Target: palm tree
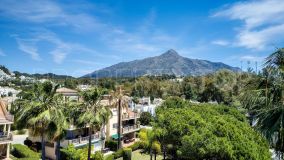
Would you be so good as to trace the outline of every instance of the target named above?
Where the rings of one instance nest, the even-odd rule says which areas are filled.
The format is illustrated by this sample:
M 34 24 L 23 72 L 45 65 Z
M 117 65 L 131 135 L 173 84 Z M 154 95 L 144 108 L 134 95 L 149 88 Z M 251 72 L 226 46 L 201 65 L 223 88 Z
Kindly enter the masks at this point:
M 100 104 L 102 93 L 102 92 L 100 89 L 96 88 L 94 89 L 87 90 L 83 92 L 82 93 L 82 97 L 84 101 L 82 105 L 81 115 L 79 119 L 79 121 L 80 123 L 85 125 L 85 126 L 89 127 L 89 133 L 88 154 L 88 160 L 90 160 L 91 152 L 91 148 L 92 132 L 99 128 L 102 124 L 101 114 L 104 107 Z
M 56 141 L 56 160 L 59 160 L 60 158 L 60 141 L 64 138 L 66 134 L 66 130 L 68 127 L 67 117 L 68 115 L 64 112 L 69 109 L 68 101 L 67 104 L 63 101 L 63 97 L 61 95 L 60 98 L 58 101 L 55 102 L 59 102 L 57 104 L 57 110 L 58 110 L 57 114 L 53 116 L 56 123 L 56 130 L 52 138 L 53 141 Z
M 56 101 L 59 99 L 56 94 L 56 90 L 58 87 L 58 85 L 54 86 L 51 82 L 48 81 L 41 84 L 35 84 L 32 89 L 27 91 L 23 93 L 25 95 L 23 99 L 19 100 L 18 103 L 20 107 L 19 111 L 17 112 L 18 122 L 24 126 L 28 127 L 30 130 L 32 135 L 41 137 L 42 153 L 42 159 L 45 160 L 45 140 L 51 137 L 56 131 L 56 124 L 54 115 L 61 115 L 60 111 L 56 107 Z
M 122 148 L 121 140 L 122 130 L 122 108 L 124 108 L 128 109 L 128 101 L 129 99 L 125 96 L 124 95 L 123 91 L 120 85 L 116 90 L 110 93 L 110 104 L 111 104 L 113 108 L 117 108 L 118 112 L 118 117 L 117 122 L 118 126 L 117 130 L 118 140 L 118 144 L 117 148 L 119 149 Z
M 111 119 L 112 113 L 109 107 L 110 106 L 105 106 L 101 108 L 100 112 L 99 116 L 100 114 L 101 123 L 102 121 L 101 130 L 101 137 L 102 135 L 101 140 L 103 141 L 101 145 L 101 150 L 102 152 L 105 147 L 106 135 L 105 131 L 105 127 L 109 122 L 110 117 Z
M 284 150 L 284 91 L 284 49 L 282 48 L 271 54 L 266 60 L 265 64 L 265 68 L 263 74 L 257 81 L 259 83 L 254 83 L 252 87 L 249 91 L 244 94 L 243 103 L 250 111 L 255 113 L 258 120 L 256 128 L 260 130 L 263 135 L 267 138 L 271 145 L 275 150 L 280 158 L 284 157 L 283 156 Z

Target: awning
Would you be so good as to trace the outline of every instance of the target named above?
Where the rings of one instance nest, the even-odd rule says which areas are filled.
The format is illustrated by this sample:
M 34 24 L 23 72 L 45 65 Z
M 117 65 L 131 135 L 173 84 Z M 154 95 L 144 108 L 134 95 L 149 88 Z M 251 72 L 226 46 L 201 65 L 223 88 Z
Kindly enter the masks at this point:
M 119 138 L 118 134 L 113 134 L 115 135 L 112 135 L 113 140 L 114 139 L 118 139 Z M 124 136 L 120 135 L 121 138 Z

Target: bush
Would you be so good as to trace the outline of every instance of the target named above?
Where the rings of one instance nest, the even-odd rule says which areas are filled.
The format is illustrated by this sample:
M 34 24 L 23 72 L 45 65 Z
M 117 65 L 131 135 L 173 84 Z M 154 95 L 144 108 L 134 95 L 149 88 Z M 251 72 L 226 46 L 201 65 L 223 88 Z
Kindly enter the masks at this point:
M 22 135 L 26 134 L 26 130 L 24 129 L 20 129 L 22 130 L 17 130 L 16 134 L 18 135 Z
M 31 140 L 27 139 L 24 141 L 24 145 L 29 146 L 27 147 L 31 147 L 33 143 Z
M 123 149 L 121 149 L 117 150 L 114 154 L 113 152 L 113 155 L 115 159 L 119 158 L 123 156 Z
M 36 159 L 38 160 L 40 157 L 41 156 L 37 153 L 28 148 L 27 146 L 19 144 L 15 144 L 11 147 L 13 147 L 12 150 L 12 152 L 11 152 L 13 156 L 15 156 L 17 158 L 25 158 L 29 159 L 33 160 L 31 159 Z
M 107 140 L 105 144 L 106 148 L 108 148 L 112 151 L 117 151 L 117 148 L 118 142 L 113 140 Z
M 92 159 L 97 160 L 103 160 L 104 159 L 103 155 L 100 151 L 96 151 L 95 154 L 92 155 Z
M 140 149 L 142 149 L 142 146 L 140 141 L 135 142 L 133 145 L 129 146 L 130 149 L 131 147 L 132 151 L 134 151 Z
M 130 148 L 124 148 L 123 151 L 123 160 L 131 160 L 132 158 L 132 149 Z
M 149 125 L 150 123 L 151 121 L 152 123 L 153 118 L 151 114 L 152 113 L 146 112 L 142 112 L 140 116 L 140 119 L 139 119 L 141 123 L 141 125 Z
M 109 155 L 107 156 L 106 156 L 105 160 L 114 160 L 114 155 Z

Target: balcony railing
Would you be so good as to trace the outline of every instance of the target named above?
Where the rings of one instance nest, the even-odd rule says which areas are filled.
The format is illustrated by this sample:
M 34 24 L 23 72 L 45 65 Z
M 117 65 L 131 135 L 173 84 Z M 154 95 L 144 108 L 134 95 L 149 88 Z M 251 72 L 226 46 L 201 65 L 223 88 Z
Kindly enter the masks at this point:
M 13 140 L 13 136 L 12 133 L 7 134 L 9 133 L 6 132 L 3 132 L 1 133 L 0 134 L 0 143 L 6 141 L 12 141 Z
M 69 140 L 68 139 L 69 143 L 70 145 L 71 143 L 75 145 L 77 144 L 81 144 L 88 143 L 89 137 L 90 136 L 85 136 L 87 137 L 81 137 Z M 91 140 L 98 139 L 100 138 L 100 135 L 99 134 L 95 134 L 91 136 Z
M 132 132 L 137 131 L 140 129 L 140 125 L 133 125 L 131 126 L 127 126 L 122 128 L 122 133 L 125 134 L 123 133 L 128 133 Z
M 140 114 L 136 113 L 133 115 L 123 114 L 122 116 L 122 120 L 134 119 L 139 118 L 140 118 Z

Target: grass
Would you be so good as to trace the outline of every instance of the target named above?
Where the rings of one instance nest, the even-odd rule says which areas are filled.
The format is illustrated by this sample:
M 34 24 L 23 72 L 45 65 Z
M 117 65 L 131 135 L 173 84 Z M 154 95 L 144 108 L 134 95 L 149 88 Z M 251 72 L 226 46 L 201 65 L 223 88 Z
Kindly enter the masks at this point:
M 132 154 L 132 160 L 150 160 L 150 155 L 149 154 L 141 153 L 139 152 L 142 150 L 135 150 L 137 151 L 133 151 Z M 157 160 L 162 160 L 162 156 L 161 155 L 157 155 Z M 118 160 L 123 160 L 122 156 L 121 158 L 116 159 Z M 153 154 L 153 158 L 154 160 L 154 156 Z

